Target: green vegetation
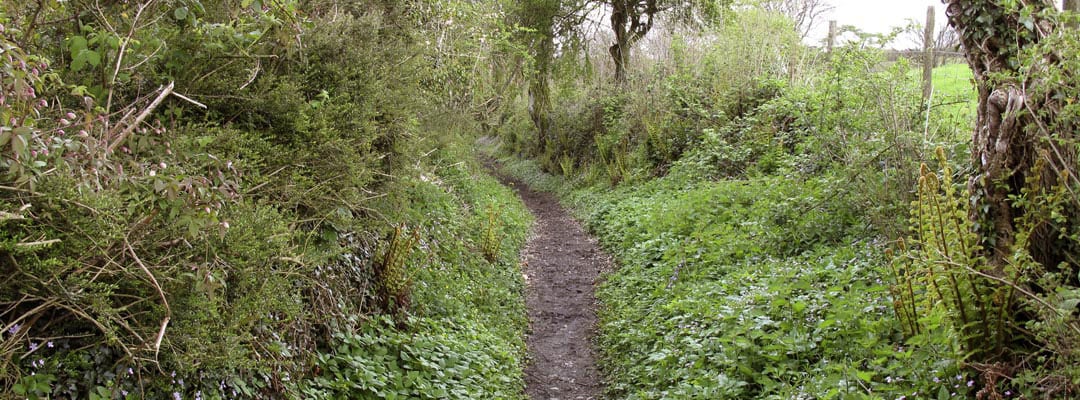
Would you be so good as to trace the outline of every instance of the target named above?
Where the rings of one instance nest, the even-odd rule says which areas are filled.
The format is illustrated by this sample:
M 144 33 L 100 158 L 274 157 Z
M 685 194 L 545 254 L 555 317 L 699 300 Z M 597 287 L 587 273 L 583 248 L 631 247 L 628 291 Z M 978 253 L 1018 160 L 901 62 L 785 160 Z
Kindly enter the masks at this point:
M 883 48 L 895 36 L 853 32 L 828 52 L 803 44 L 817 0 L 623 1 L 305 0 L 44 0 L 0 2 L 0 398 L 183 399 L 327 398 L 523 399 L 526 321 L 518 256 L 532 220 L 513 193 L 485 174 L 475 157 L 477 138 L 489 135 L 509 172 L 563 197 L 620 263 L 599 289 L 601 361 L 610 397 L 628 399 L 1071 398 L 1080 392 L 1080 164 L 1080 42 L 1068 27 L 1076 15 L 1058 13 L 1048 0 L 945 1 L 970 65 L 949 64 L 935 70 L 931 103 L 922 100 L 915 60 L 889 60 Z M 607 9 L 610 13 L 604 36 L 590 22 Z
M 531 220 L 514 194 L 486 176 L 467 149 L 483 125 L 469 116 L 494 84 L 470 72 L 478 60 L 468 52 L 514 51 L 504 41 L 511 31 L 490 5 L 415 2 L 257 1 L 3 2 L 0 17 L 0 276 L 0 398 L 383 398 L 516 398 L 521 394 L 525 319 L 518 254 Z M 456 18 L 469 25 L 443 23 Z
M 616 257 L 620 268 L 608 275 L 597 296 L 602 304 L 599 344 L 610 397 L 630 399 L 729 398 L 1062 398 L 1076 393 L 1079 376 L 1074 361 L 1080 323 L 1076 320 L 1075 213 L 1070 197 L 1077 142 L 1065 134 L 1042 140 L 1074 162 L 1063 167 L 1059 158 L 1039 159 L 1032 168 L 1062 174 L 1056 181 L 1036 172 L 1020 195 L 1011 196 L 1019 233 L 1008 263 L 999 271 L 987 266 L 985 222 L 972 221 L 966 183 L 979 166 L 969 165 L 978 100 L 970 67 L 957 63 L 935 70 L 935 94 L 929 110 L 921 98 L 919 76 L 908 60 L 887 63 L 879 46 L 890 37 L 864 34 L 826 54 L 799 45 L 785 18 L 750 7 L 731 11 L 721 26 L 705 28 L 703 36 L 672 34 L 650 51 L 667 57 L 641 56 L 624 86 L 593 85 L 595 71 L 566 69 L 581 74 L 554 78 L 552 125 L 547 142 L 535 143 L 514 127 L 502 133 L 508 171 L 541 188 L 558 193 Z M 1061 232 L 1058 247 L 1042 253 L 1027 249 L 1045 225 Z M 1036 83 L 1073 81 L 1060 73 L 1043 74 L 1028 70 Z M 1068 252 L 1061 264 L 1041 266 L 1033 257 Z M 1076 48 L 1075 37 L 1054 42 L 1063 49 Z M 1066 126 L 1060 115 L 1045 123 Z
M 512 193 L 489 177 L 477 175 L 472 167 L 449 166 L 426 181 L 419 179 L 391 193 L 401 193 L 401 197 L 387 199 L 387 207 L 394 203 L 402 208 L 403 218 L 425 227 L 422 238 L 408 265 L 424 265 L 411 271 L 413 309 L 417 315 L 395 320 L 388 316 L 363 324 L 360 330 L 336 333 L 332 350 L 317 357 L 317 368 L 321 371 L 302 392 L 304 398 L 363 399 L 404 398 L 472 399 L 481 398 L 521 398 L 523 391 L 524 332 L 526 328 L 523 297 L 524 285 L 517 261 L 531 217 Z M 490 240 L 489 229 L 505 244 L 491 259 L 481 250 L 485 240 Z M 458 153 L 449 159 L 464 159 L 465 153 Z M 498 209 L 501 219 L 490 218 Z
M 959 142 L 968 140 L 974 127 L 977 104 L 978 104 L 973 83 L 973 77 L 970 67 L 964 63 L 950 63 L 934 69 L 933 75 L 934 97 L 932 104 L 934 104 L 932 118 L 937 121 L 942 130 L 939 134 L 955 135 L 949 140 Z

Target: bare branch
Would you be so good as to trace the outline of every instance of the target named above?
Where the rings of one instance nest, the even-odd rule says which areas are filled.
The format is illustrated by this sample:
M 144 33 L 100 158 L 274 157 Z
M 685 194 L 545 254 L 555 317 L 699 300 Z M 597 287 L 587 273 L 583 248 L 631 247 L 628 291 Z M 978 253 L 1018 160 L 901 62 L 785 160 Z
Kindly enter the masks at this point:
M 172 93 L 175 86 L 174 82 L 171 82 L 163 88 L 157 98 L 145 109 L 140 113 L 132 123 L 125 128 L 125 129 L 108 148 L 108 153 L 113 153 L 116 149 L 136 128 L 140 124 L 145 120 L 154 109 L 159 106 L 162 101 Z

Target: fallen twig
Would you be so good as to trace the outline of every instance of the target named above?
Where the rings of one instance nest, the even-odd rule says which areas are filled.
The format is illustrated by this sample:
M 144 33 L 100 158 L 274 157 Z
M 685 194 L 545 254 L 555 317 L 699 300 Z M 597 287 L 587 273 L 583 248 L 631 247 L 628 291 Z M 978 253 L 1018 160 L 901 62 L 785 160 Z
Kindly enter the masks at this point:
M 171 319 L 171 309 L 169 305 L 165 294 L 161 286 L 149 269 L 141 260 L 137 255 L 130 243 L 125 239 L 125 245 L 129 253 L 140 267 L 147 275 L 161 298 L 166 311 L 166 315 L 162 321 L 161 325 L 154 344 L 155 358 L 160 350 L 160 346 L 164 336 L 167 327 Z
M 174 82 L 171 82 L 163 88 L 158 96 L 153 101 L 150 105 L 141 112 L 132 123 L 127 126 L 124 130 L 113 142 L 108 149 L 108 153 L 113 153 L 120 145 L 149 115 L 156 108 L 172 93 L 175 86 Z
M 47 240 L 31 242 L 17 243 L 16 246 L 19 247 L 27 247 L 46 246 L 57 243 L 59 243 L 62 241 L 59 239 L 51 239 Z
M 172 95 L 177 97 L 201 108 L 205 109 L 209 108 L 206 105 L 190 98 L 179 93 L 173 92 L 172 91 Z

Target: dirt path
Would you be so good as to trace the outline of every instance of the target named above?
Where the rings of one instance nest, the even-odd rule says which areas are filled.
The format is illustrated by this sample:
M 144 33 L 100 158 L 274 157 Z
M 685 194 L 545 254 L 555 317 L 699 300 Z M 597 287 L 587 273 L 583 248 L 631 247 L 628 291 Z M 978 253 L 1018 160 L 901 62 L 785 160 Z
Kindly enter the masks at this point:
M 596 365 L 591 339 L 596 327 L 596 303 L 593 287 L 602 268 L 607 268 L 608 259 L 595 242 L 561 206 L 552 194 L 541 192 L 535 192 L 519 181 L 500 176 L 503 183 L 515 189 L 536 218 L 535 234 L 527 243 L 523 252 L 527 287 L 526 301 L 531 332 L 526 340 L 530 359 L 525 371 L 526 392 L 531 400 L 556 400 L 600 399 L 602 391 L 601 380 Z

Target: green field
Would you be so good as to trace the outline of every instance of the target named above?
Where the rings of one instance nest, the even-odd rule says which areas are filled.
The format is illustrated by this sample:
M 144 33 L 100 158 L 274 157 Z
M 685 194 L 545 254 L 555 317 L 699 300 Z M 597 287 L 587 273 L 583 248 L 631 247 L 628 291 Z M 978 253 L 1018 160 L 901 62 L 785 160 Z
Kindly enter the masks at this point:
M 934 92 L 932 101 L 934 114 L 931 116 L 938 121 L 940 126 L 950 126 L 956 129 L 951 133 L 967 137 L 973 127 L 975 119 L 977 104 L 977 96 L 973 83 L 973 75 L 969 66 L 965 63 L 951 63 L 933 69 L 933 82 Z M 944 128 L 942 133 L 949 133 Z M 944 123 L 951 119 L 952 123 Z

